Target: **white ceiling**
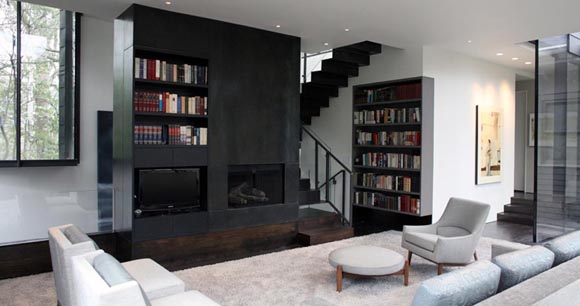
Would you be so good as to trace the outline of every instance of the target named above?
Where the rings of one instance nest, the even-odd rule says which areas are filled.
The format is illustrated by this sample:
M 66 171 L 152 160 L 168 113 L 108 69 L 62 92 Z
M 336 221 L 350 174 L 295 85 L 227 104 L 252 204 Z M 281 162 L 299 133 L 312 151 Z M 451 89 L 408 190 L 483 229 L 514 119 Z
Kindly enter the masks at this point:
M 236 23 L 302 37 L 302 50 L 310 52 L 317 51 L 361 41 L 368 40 L 399 48 L 430 45 L 446 48 L 514 68 L 530 71 L 534 65 L 524 65 L 525 61 L 533 61 L 534 54 L 531 49 L 515 45 L 529 40 L 580 31 L 580 0 L 488 0 L 484 1 L 470 0 L 262 0 L 173 0 L 171 5 L 164 4 L 166 0 L 29 0 L 34 2 L 77 11 L 103 19 L 112 20 L 134 2 L 154 7 Z M 504 56 L 495 56 L 501 51 Z M 516 56 L 520 60 L 511 60 Z M 346 33 L 345 28 L 351 29 Z

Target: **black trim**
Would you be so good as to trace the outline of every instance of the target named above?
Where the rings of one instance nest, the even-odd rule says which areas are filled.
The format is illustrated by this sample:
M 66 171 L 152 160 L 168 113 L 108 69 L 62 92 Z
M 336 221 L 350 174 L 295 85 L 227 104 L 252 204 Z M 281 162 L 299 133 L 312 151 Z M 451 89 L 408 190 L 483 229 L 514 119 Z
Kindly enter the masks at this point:
M 16 135 L 16 167 L 20 167 L 21 153 L 21 76 L 21 48 L 22 16 L 21 3 L 19 0 L 17 3 L 17 43 L 16 41 L 17 55 L 16 80 L 15 79 L 16 91 L 16 111 L 15 115 L 16 119 L 15 121 Z
M 82 13 L 75 13 L 75 77 L 73 89 L 74 91 L 74 138 L 74 159 L 78 165 L 80 161 L 80 110 L 81 106 L 80 99 L 81 88 L 80 84 L 81 64 L 81 21 Z
M 479 126 L 479 105 L 476 105 L 475 112 L 476 112 L 475 127 L 475 185 L 478 185 L 478 182 L 479 166 L 478 160 L 479 156 L 479 138 L 478 140 L 479 134 L 478 128 Z
M 536 132 L 536 136 L 534 140 L 534 184 L 533 188 L 534 192 L 532 210 L 533 208 L 532 218 L 533 216 L 533 242 L 537 244 L 537 210 L 538 200 L 537 196 L 538 178 L 538 156 L 539 136 L 538 130 L 539 126 L 538 122 L 539 114 L 538 116 L 539 104 L 539 87 L 538 89 L 539 81 L 539 40 L 535 40 L 534 43 L 536 47 L 535 50 L 535 89 L 534 87 L 535 95 L 535 108 L 534 112 L 535 116 L 534 125 L 534 129 Z

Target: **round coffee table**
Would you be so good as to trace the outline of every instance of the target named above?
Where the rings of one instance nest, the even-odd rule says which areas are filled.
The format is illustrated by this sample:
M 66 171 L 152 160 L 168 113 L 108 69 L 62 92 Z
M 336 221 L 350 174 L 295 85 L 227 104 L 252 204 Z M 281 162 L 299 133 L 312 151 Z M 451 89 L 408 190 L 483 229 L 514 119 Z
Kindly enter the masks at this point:
M 403 256 L 396 252 L 384 248 L 373 246 L 349 246 L 332 251 L 329 255 L 329 261 L 331 265 L 337 269 L 336 275 L 337 279 L 337 291 L 342 292 L 342 282 L 343 276 L 355 276 L 374 277 L 392 275 L 404 275 L 404 285 L 408 286 L 408 281 L 409 267 L 408 262 Z

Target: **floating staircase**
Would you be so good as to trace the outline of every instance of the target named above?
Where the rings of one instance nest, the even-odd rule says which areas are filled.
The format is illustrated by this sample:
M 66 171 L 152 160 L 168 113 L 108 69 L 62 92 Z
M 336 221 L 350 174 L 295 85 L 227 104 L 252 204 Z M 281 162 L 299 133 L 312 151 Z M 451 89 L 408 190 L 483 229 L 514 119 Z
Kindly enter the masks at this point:
M 381 45 L 373 42 L 366 41 L 338 48 L 332 50 L 332 58 L 323 60 L 322 59 L 321 70 L 312 72 L 311 77 L 311 81 L 302 85 L 301 102 L 301 109 L 300 114 L 303 124 L 310 125 L 312 121 L 312 117 L 316 117 L 320 116 L 320 110 L 324 107 L 329 107 L 330 97 L 338 97 L 338 89 L 342 87 L 348 87 L 348 78 L 358 76 L 360 66 L 368 66 L 370 63 L 370 56 L 376 54 L 381 53 Z
M 533 225 L 533 194 L 528 194 L 517 192 L 511 199 L 511 203 L 504 205 L 504 212 L 497 214 L 497 220 L 501 222 L 506 222 L 527 225 Z

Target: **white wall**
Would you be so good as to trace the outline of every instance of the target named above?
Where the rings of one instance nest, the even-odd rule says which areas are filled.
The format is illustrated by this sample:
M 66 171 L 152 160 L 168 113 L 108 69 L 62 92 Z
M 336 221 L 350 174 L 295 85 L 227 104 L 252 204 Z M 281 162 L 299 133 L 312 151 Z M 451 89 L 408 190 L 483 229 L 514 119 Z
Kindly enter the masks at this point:
M 85 16 L 82 20 L 81 47 L 81 81 L 80 154 L 80 164 L 74 167 L 6 168 L 0 170 L 0 212 L 2 216 L 0 223 L 0 243 L 46 238 L 46 231 L 48 227 L 60 224 L 76 223 L 86 231 L 95 232 L 97 228 L 97 110 L 113 111 L 113 23 Z M 64 194 L 59 192 L 79 192 Z
M 321 116 L 313 118 L 311 129 L 329 145 L 333 153 L 346 165 L 352 168 L 352 122 L 353 118 L 352 95 L 352 86 L 374 82 L 394 80 L 404 78 L 417 77 L 422 75 L 422 48 L 418 47 L 404 50 L 383 46 L 382 53 L 370 57 L 370 65 L 360 68 L 358 77 L 349 78 L 349 86 L 339 90 L 339 97 L 330 99 L 330 107 L 321 109 Z M 310 178 L 314 176 L 313 166 L 314 162 L 312 158 L 308 158 L 314 156 L 312 144 L 306 135 L 302 143 L 301 166 L 302 176 L 306 178 L 310 169 Z M 333 198 L 334 203 L 338 205 L 341 201 L 342 193 L 341 186 L 337 185 L 336 191 Z M 320 182 L 324 181 L 323 166 L 320 166 Z M 334 173 L 340 169 L 337 165 L 333 163 L 332 167 Z M 348 208 L 350 195 L 348 186 L 346 195 Z
M 507 68 L 449 51 L 428 47 L 423 48 L 423 74 L 435 79 L 434 137 L 433 220 L 439 220 L 449 198 L 453 196 L 486 202 L 492 205 L 488 221 L 495 221 L 497 213 L 503 211 L 503 205 L 508 203 L 514 189 L 515 94 L 515 72 Z M 475 105 L 500 107 L 503 113 L 502 150 L 502 182 L 484 185 L 475 185 Z
M 524 157 L 525 161 L 524 178 L 525 183 L 524 192 L 533 193 L 534 177 L 534 147 L 529 145 L 529 116 L 535 112 L 535 80 L 527 80 L 525 81 L 520 81 L 516 82 L 516 91 L 523 91 L 527 93 L 527 100 L 524 108 L 525 116 L 523 126 L 524 130 L 522 134 L 525 139 L 524 148 Z

